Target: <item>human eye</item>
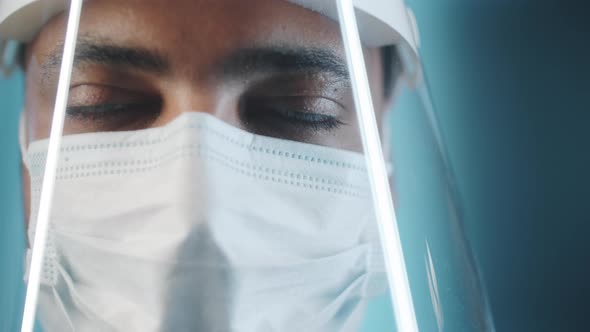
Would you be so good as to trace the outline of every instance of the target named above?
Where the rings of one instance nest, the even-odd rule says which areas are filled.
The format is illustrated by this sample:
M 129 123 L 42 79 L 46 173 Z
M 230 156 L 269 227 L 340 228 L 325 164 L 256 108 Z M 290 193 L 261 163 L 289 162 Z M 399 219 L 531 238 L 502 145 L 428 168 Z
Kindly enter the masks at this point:
M 240 100 L 239 115 L 243 124 L 248 130 L 257 134 L 306 142 L 317 136 L 330 134 L 346 124 L 343 120 L 344 107 L 336 101 L 320 96 L 248 96 Z
M 238 114 L 242 127 L 251 132 L 261 135 L 321 145 L 329 144 L 339 137 L 346 136 L 354 122 L 354 109 L 351 90 L 348 84 L 325 75 L 312 72 L 294 73 L 276 72 L 247 86 L 238 99 Z
M 149 127 L 156 119 L 160 115 L 162 104 L 161 98 L 157 94 L 123 88 L 111 85 L 93 84 L 82 84 L 71 87 L 69 95 L 68 105 L 66 109 L 66 127 L 74 128 L 74 132 L 118 131 L 143 129 Z

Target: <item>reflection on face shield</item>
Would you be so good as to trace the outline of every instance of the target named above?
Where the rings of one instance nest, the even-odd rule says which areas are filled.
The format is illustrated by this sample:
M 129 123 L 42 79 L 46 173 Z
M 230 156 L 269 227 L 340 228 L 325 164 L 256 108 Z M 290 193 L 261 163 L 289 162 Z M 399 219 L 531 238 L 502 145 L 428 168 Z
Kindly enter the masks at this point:
M 169 1 L 100 0 L 84 2 L 73 62 L 47 240 L 39 298 L 39 317 L 45 331 L 358 331 L 370 299 L 387 293 L 387 275 L 379 236 L 366 161 L 354 97 L 358 95 L 358 79 L 351 82 L 341 28 L 334 15 L 317 3 L 336 4 L 329 0 L 314 2 L 303 0 L 219 0 L 215 1 L 179 0 L 171 7 Z M 22 146 L 31 186 L 27 193 L 30 205 L 29 241 L 34 240 L 49 147 L 49 133 L 58 83 L 63 79 L 65 12 L 44 23 L 39 33 L 26 44 L 26 108 L 28 148 Z M 372 100 L 379 125 L 402 70 L 392 38 L 375 43 L 362 45 L 356 55 L 365 60 Z M 405 266 L 394 265 L 397 276 L 406 273 Z M 389 182 L 385 173 L 380 186 L 389 190 Z
M 103 133 L 66 137 L 63 144 L 51 227 L 40 298 L 42 320 L 48 331 L 84 330 L 151 331 L 353 331 L 359 328 L 368 299 L 387 289 L 375 220 L 370 214 L 371 200 L 362 156 L 354 153 L 253 135 L 232 127 L 204 113 L 187 113 L 165 127 L 126 133 Z M 35 201 L 42 181 L 46 141 L 32 143 L 27 156 Z
M 161 28 L 178 19 L 179 11 L 162 16 L 156 41 L 112 30 L 103 20 L 122 21 L 118 6 L 111 8 L 108 1 L 87 2 L 78 38 L 65 124 L 65 135 L 61 152 L 39 300 L 39 316 L 46 331 L 189 331 L 358 331 L 369 298 L 387 289 L 371 203 L 363 158 L 358 154 L 304 144 L 328 145 L 358 151 L 360 147 L 349 79 L 338 36 L 338 26 L 320 15 L 286 3 L 261 1 L 256 11 L 269 11 L 278 16 L 269 23 L 281 20 L 289 25 L 279 42 L 260 38 L 267 33 L 253 27 L 249 20 L 230 30 L 225 23 L 209 24 L 209 31 L 195 34 L 192 39 L 167 43 L 166 34 L 189 28 L 176 24 L 171 29 Z M 30 240 L 34 238 L 47 146 L 45 127 L 54 99 L 48 97 L 57 84 L 62 45 L 48 45 L 44 39 L 60 26 L 59 18 L 46 25 L 45 32 L 28 47 L 43 60 L 29 64 L 28 80 L 39 74 L 46 83 L 27 92 L 36 113 L 32 116 L 35 142 L 29 147 L 26 159 L 31 180 Z M 310 24 L 328 36 L 320 39 L 307 35 L 300 43 L 283 43 L 304 24 Z M 130 1 L 137 17 L 160 13 L 157 5 L 148 9 Z M 218 12 L 220 22 L 236 21 L 235 9 Z M 150 20 L 134 22 L 134 31 L 153 31 Z M 97 27 L 87 17 L 100 13 L 103 18 Z M 201 15 L 209 16 L 224 6 L 219 3 Z M 219 44 L 208 38 L 225 30 Z M 196 44 L 208 45 L 194 55 Z M 198 107 L 206 112 L 181 112 Z
M 141 2 L 127 1 L 123 12 L 118 0 L 116 6 L 109 0 L 86 2 L 81 20 L 64 129 L 66 135 L 91 132 L 137 130 L 165 125 L 178 116 L 181 110 L 204 110 L 228 123 L 256 134 L 357 151 L 362 150 L 350 81 L 338 23 L 320 14 L 285 1 L 221 1 L 204 5 L 199 1 L 179 1 L 172 10 L 165 1 L 154 1 L 148 6 Z M 29 62 L 27 76 L 28 81 L 42 80 L 44 84 L 28 91 L 31 140 L 49 137 L 48 123 L 55 103 L 54 93 L 58 81 L 63 45 L 57 36 L 63 34 L 64 14 L 47 23 L 42 34 L 27 47 L 36 61 Z M 389 93 L 385 91 L 384 63 L 394 62 L 393 57 L 385 62 L 380 46 L 365 49 L 377 111 L 383 113 Z

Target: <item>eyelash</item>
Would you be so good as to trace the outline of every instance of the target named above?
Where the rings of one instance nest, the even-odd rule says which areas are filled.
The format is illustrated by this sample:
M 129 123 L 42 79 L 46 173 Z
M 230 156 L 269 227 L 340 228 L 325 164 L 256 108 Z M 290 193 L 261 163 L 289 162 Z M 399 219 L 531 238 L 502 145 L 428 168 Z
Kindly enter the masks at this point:
M 140 123 L 148 126 L 151 120 L 155 120 L 155 116 L 159 115 L 161 108 L 161 103 L 147 102 L 142 103 L 122 103 L 118 104 L 114 103 L 78 106 L 70 106 L 66 108 L 66 115 L 73 119 L 84 121 L 95 122 L 101 126 L 101 130 L 112 130 L 112 128 L 126 128 L 128 125 Z M 336 129 L 345 124 L 334 116 L 304 111 L 296 111 L 272 107 L 271 109 L 253 111 L 245 110 L 240 111 L 242 120 L 246 125 L 257 127 L 262 123 L 269 120 L 272 122 L 281 121 L 276 125 L 287 125 L 297 130 L 328 131 L 328 132 Z M 158 114 L 153 114 L 156 109 Z
M 271 113 L 277 117 L 283 118 L 291 122 L 296 126 L 301 127 L 306 127 L 310 128 L 314 130 L 325 130 L 329 131 L 337 128 L 345 124 L 334 116 L 308 112 L 302 112 L 287 110 L 275 110 Z
M 157 118 L 160 114 L 161 106 L 161 102 L 152 102 L 134 103 L 113 103 L 78 106 L 70 106 L 66 108 L 66 116 L 83 124 L 90 131 L 108 131 L 131 130 L 136 130 L 148 128 Z
M 73 106 L 68 106 L 66 109 L 66 115 L 76 118 L 101 118 L 101 117 L 113 115 L 113 113 L 117 113 L 131 110 L 132 109 L 136 109 L 140 107 L 145 106 L 145 104 L 99 104 L 97 105 Z

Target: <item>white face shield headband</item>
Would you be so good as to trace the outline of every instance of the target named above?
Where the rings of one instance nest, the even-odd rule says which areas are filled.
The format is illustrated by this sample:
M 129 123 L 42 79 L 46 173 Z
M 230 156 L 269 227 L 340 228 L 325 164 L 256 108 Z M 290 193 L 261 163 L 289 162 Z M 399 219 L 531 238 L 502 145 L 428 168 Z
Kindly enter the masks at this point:
M 215 2 L 180 0 L 172 8 L 167 1 L 72 1 L 64 12 L 64 2 L 47 0 L 0 3 L 0 37 L 26 42 L 26 110 L 21 126 L 21 145 L 30 187 L 25 189 L 30 207 L 28 231 L 27 291 L 22 330 L 30 332 L 36 323 L 46 331 L 381 331 L 384 327 L 401 331 L 464 330 L 492 331 L 486 304 L 468 246 L 463 238 L 452 176 L 419 65 L 416 22 L 401 1 L 346 1 L 220 0 Z M 25 27 L 17 23 L 24 17 L 33 23 Z

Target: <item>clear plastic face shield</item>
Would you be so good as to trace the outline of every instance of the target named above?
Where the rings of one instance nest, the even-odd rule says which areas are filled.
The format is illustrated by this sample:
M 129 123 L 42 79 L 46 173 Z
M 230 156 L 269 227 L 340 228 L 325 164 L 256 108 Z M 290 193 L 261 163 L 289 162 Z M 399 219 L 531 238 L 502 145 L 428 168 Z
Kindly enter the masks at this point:
M 26 276 L 27 291 L 21 330 L 69 331 L 493 331 L 476 267 L 463 234 L 459 205 L 418 56 L 418 34 L 414 18 L 401 1 L 201 0 L 11 1 L 0 1 L 0 39 L 20 41 L 17 49 L 27 88 L 21 125 L 28 241 Z

